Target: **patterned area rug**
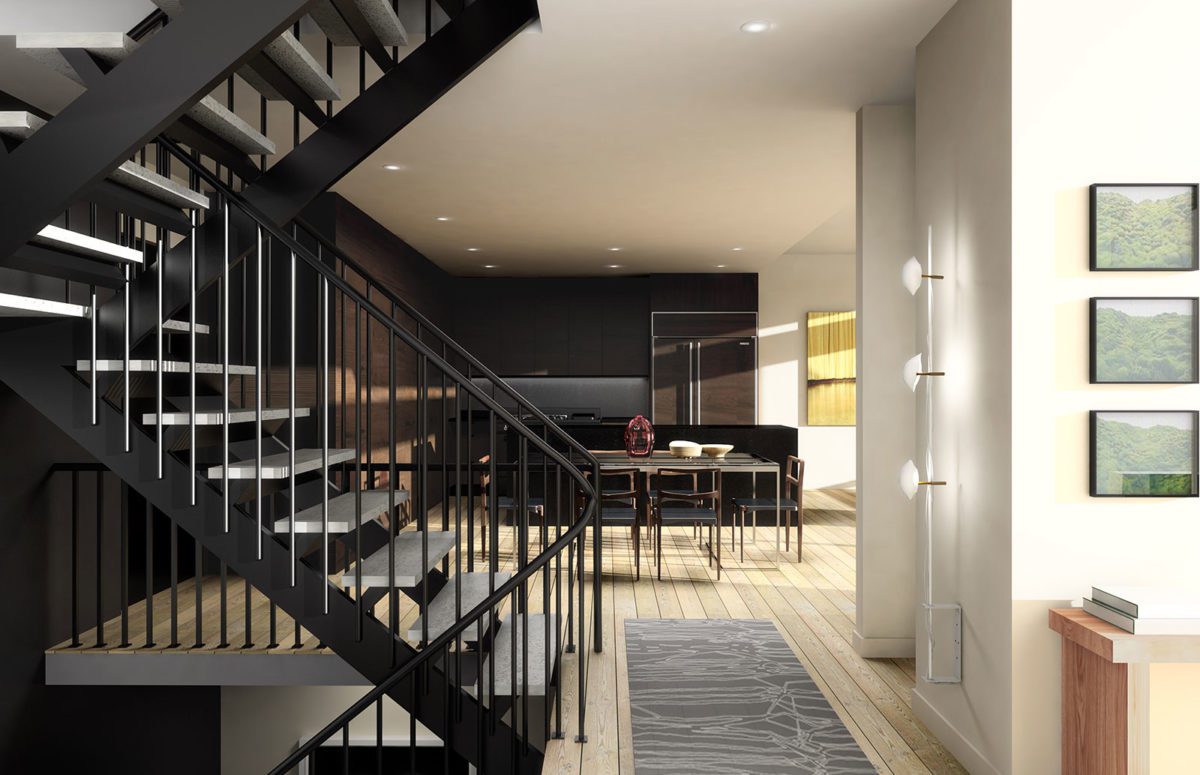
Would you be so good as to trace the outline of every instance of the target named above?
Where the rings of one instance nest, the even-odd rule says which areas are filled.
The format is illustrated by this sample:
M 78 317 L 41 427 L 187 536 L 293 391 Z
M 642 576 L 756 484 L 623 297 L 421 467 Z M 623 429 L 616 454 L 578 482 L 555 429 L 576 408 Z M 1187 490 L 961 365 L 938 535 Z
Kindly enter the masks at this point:
M 625 632 L 636 773 L 676 773 L 688 775 L 774 773 L 837 775 L 872 775 L 877 772 L 770 620 L 626 620 Z

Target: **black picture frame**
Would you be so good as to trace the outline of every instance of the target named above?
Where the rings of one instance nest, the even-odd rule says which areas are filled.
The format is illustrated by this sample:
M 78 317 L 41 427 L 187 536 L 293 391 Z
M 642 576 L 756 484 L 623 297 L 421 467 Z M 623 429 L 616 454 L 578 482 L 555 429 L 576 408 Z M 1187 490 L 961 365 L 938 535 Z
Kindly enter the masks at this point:
M 1089 360 L 1089 384 L 1200 384 L 1200 297 L 1138 297 L 1132 296 L 1110 297 L 1091 297 L 1089 304 Z M 1103 379 L 1099 373 L 1098 354 L 1098 310 L 1104 302 L 1191 302 L 1192 367 L 1190 379 L 1176 380 L 1161 380 L 1157 379 L 1131 380 Z
M 1138 272 L 1197 271 L 1200 267 L 1200 184 L 1192 183 L 1093 183 L 1089 189 L 1089 271 L 1104 272 Z M 1192 232 L 1190 265 L 1185 267 L 1100 267 L 1097 263 L 1097 217 L 1098 213 L 1097 202 L 1098 193 L 1104 189 L 1117 189 L 1120 188 L 1188 188 L 1191 193 L 1191 216 Z
M 1193 498 L 1200 497 L 1200 445 L 1197 440 L 1200 436 L 1200 411 L 1194 410 L 1092 410 L 1089 414 L 1089 453 L 1090 457 L 1089 486 L 1090 497 L 1105 498 Z M 1098 428 L 1100 417 L 1109 415 L 1186 415 L 1191 417 L 1191 476 L 1190 493 L 1163 493 L 1143 492 L 1125 493 L 1101 492 L 1098 479 Z M 1154 472 L 1135 472 L 1141 475 L 1151 476 Z M 1180 472 L 1163 472 L 1163 475 L 1179 475 Z

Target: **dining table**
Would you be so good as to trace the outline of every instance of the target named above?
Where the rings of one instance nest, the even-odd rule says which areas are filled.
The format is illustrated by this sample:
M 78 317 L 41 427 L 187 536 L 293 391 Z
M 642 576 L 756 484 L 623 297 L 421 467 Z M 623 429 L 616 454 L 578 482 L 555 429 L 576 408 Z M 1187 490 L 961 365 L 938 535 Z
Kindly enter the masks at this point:
M 601 471 L 619 469 L 634 469 L 646 475 L 638 477 L 639 503 L 647 526 L 649 521 L 649 476 L 664 468 L 677 469 L 719 469 L 724 477 L 727 473 L 750 474 L 752 478 L 753 498 L 758 496 L 758 474 L 772 475 L 774 479 L 776 510 L 775 552 L 774 565 L 778 568 L 782 556 L 781 547 L 782 510 L 781 503 L 781 470 L 778 463 L 763 456 L 752 452 L 729 452 L 721 456 L 702 455 L 695 457 L 681 457 L 664 450 L 654 450 L 648 456 L 632 456 L 623 450 L 588 450 L 597 462 Z M 721 502 L 718 506 L 717 542 L 721 540 L 720 535 L 725 513 L 725 503 Z

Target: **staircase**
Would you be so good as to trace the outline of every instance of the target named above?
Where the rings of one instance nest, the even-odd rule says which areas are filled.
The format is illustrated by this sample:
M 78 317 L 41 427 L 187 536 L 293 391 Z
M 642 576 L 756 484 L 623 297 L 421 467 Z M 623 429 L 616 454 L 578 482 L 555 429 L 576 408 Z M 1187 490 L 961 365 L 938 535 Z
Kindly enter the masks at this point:
M 380 713 L 385 694 L 479 772 L 539 772 L 547 740 L 563 733 L 563 667 L 570 659 L 578 680 L 579 741 L 584 742 L 586 643 L 600 644 L 597 600 L 592 639 L 585 621 L 585 542 L 598 505 L 585 471 L 595 474 L 596 460 L 520 395 L 310 226 L 291 216 L 338 170 L 304 163 L 328 141 L 341 144 L 344 164 L 368 154 L 388 128 L 364 125 L 352 112 L 381 98 L 404 61 L 395 49 L 410 42 L 399 5 L 379 0 L 321 0 L 304 5 L 310 21 L 296 22 L 259 48 L 229 59 L 225 86 L 179 107 L 177 119 L 80 190 L 66 211 L 48 220 L 0 265 L 0 378 L 111 471 L 222 564 L 261 593 L 375 686 L 272 772 L 315 766 L 318 749 L 342 742 L 348 768 L 350 723 Z M 20 35 L 16 46 L 91 91 L 139 62 L 139 50 L 191 11 L 196 0 L 155 0 L 161 10 L 129 33 Z M 490 23 L 499 42 L 526 3 L 481 0 L 453 10 L 425 42 L 448 70 L 430 74 L 437 84 L 477 64 L 437 53 L 461 44 L 466 51 L 493 50 L 479 35 Z M 315 127 L 312 136 L 279 158 L 263 111 L 257 128 L 237 114 L 233 73 L 267 100 L 284 100 Z M 22 167 L 25 142 L 33 156 L 53 146 L 33 143 L 57 121 L 27 105 L 0 112 L 0 175 Z M 359 47 L 360 94 L 335 114 L 333 103 L 344 97 L 332 69 L 334 46 Z M 325 35 L 323 66 L 300 33 L 313 28 Z M 419 616 L 403 625 L 396 613 L 401 594 L 417 603 Z M 546 503 L 544 527 L 532 537 L 529 502 Z M 370 87 L 361 73 L 369 56 L 383 73 Z M 501 523 L 501 503 L 515 504 L 511 526 Z M 593 530 L 593 574 L 600 564 L 599 534 Z M 427 106 L 443 92 L 433 86 L 422 91 Z M 435 28 L 435 15 L 425 3 L 425 30 Z

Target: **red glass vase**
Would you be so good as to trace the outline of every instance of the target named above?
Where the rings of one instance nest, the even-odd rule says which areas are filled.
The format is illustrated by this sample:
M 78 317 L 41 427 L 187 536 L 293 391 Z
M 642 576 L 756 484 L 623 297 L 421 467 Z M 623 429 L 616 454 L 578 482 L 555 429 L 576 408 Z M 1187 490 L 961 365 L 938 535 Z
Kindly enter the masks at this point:
M 638 415 L 629 422 L 624 433 L 625 446 L 627 454 L 631 457 L 649 457 L 653 451 L 654 437 L 654 429 L 650 422 L 642 415 Z

